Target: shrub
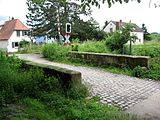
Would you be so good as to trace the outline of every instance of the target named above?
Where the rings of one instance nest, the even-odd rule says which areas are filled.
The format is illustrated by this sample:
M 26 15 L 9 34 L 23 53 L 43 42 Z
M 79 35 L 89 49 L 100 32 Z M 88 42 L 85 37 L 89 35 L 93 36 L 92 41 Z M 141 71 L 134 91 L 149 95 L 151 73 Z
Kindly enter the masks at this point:
M 72 51 L 78 51 L 78 46 L 80 45 L 76 44 L 73 44 L 72 47 Z
M 154 57 L 160 57 L 160 45 L 140 45 L 138 46 L 139 45 L 133 47 L 133 55 L 147 56 Z
M 105 41 L 86 41 L 88 42 L 84 42 L 84 43 L 79 45 L 79 49 L 78 50 L 82 52 L 88 52 L 103 53 L 109 53 L 110 52 L 105 45 Z
M 137 67 L 133 69 L 132 75 L 136 77 L 147 78 L 153 79 L 156 80 L 160 80 L 160 62 L 159 64 L 160 58 L 158 57 L 156 58 L 152 58 L 150 64 L 151 64 L 149 69 L 145 69 L 140 67 L 141 66 L 137 66 Z
M 48 44 L 43 47 L 42 52 L 43 56 L 50 59 L 51 60 L 59 61 L 60 60 L 66 60 L 67 58 L 68 53 L 70 50 L 71 49 L 70 46 L 59 46 L 55 43 L 51 43 L 53 44 Z
M 22 40 L 22 42 L 21 40 L 19 44 L 21 49 L 22 48 L 23 48 L 30 44 L 28 41 L 24 40 Z
M 5 61 L 0 63 L 0 83 L 1 81 L 0 88 L 0 98 L 1 96 L 0 102 L 0 106 L 2 106 L 2 104 L 6 104 L 15 102 L 18 99 L 24 97 L 32 97 L 36 98 L 41 91 L 50 91 L 58 89 L 61 87 L 57 79 L 53 78 L 45 78 L 42 71 L 38 69 L 30 69 L 29 71 L 25 71 L 21 69 L 21 72 L 20 69 L 19 71 L 17 66 L 12 68 L 13 64 Z
M 122 26 L 121 30 L 117 31 L 114 32 L 111 36 L 106 39 L 106 44 L 111 50 L 112 51 L 116 51 L 121 54 L 123 53 L 124 44 L 125 44 L 129 41 L 133 41 L 138 38 L 137 37 L 137 36 L 129 34 L 133 31 L 134 25 L 135 24 L 128 23 L 130 24 L 126 24 L 123 29 L 123 27 Z M 130 53 L 131 55 L 131 50 Z
M 29 44 L 24 47 L 25 48 L 19 49 L 19 53 L 41 53 L 42 49 L 44 45 L 42 44 L 43 45 L 30 44 L 29 46 Z
M 132 74 L 134 75 L 132 76 L 139 77 L 143 77 L 144 73 L 144 70 L 139 66 L 138 66 L 134 68 Z

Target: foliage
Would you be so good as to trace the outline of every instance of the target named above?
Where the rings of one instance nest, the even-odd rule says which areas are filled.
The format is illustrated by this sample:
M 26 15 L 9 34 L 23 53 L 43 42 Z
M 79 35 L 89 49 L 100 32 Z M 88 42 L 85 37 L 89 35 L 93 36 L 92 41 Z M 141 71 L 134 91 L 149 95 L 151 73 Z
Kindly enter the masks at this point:
M 103 41 L 87 41 L 82 44 L 79 45 L 79 49 L 78 50 L 82 52 L 88 52 L 103 53 L 109 53 L 110 51 L 109 50 L 105 45 L 105 41 L 101 40 Z
M 49 78 L 44 75 L 42 70 L 38 69 L 22 69 L 20 63 L 15 61 L 19 61 L 20 60 L 14 57 L 9 57 L 9 58 L 1 60 L 0 65 L 0 83 L 1 81 L 0 88 L 0 119 L 23 120 L 35 119 L 42 120 L 52 120 L 56 119 L 63 120 L 73 120 L 78 119 L 85 120 L 92 119 L 99 120 L 97 119 L 106 120 L 114 119 L 117 120 L 132 120 L 137 119 L 131 116 L 126 115 L 122 113 L 116 108 L 111 106 L 103 105 L 91 99 L 92 100 L 85 99 L 87 94 L 87 90 L 85 86 L 78 86 L 74 87 L 67 91 L 63 91 L 62 87 L 58 79 L 53 78 Z M 19 68 L 12 69 L 13 64 L 19 64 Z M 13 61 L 14 58 L 14 63 Z
M 19 46 L 20 44 L 20 48 L 23 48 L 27 46 L 28 44 L 29 46 L 29 42 L 25 40 L 21 40 L 23 41 L 20 41 Z
M 150 68 L 149 69 L 143 68 L 142 68 L 139 66 L 133 69 L 133 73 L 132 71 L 133 76 L 143 78 L 148 78 L 156 80 L 160 80 L 160 64 L 155 62 L 155 60 L 158 60 L 156 59 L 152 59 L 152 63 Z M 160 60 L 160 58 L 157 59 Z
M 156 42 L 160 41 L 160 34 L 156 33 L 152 33 L 151 32 L 150 37 L 152 41 L 150 42 Z
M 54 38 L 58 36 L 57 18 L 57 14 L 59 15 L 61 26 L 60 25 L 61 31 L 61 33 L 65 33 L 65 27 L 66 23 L 70 22 L 72 25 L 73 30 L 72 31 L 73 35 L 79 32 L 74 30 L 80 30 L 77 28 L 79 24 L 80 23 L 84 24 L 85 23 L 84 21 L 80 19 L 80 15 L 87 15 L 91 14 L 91 11 L 89 10 L 83 11 L 85 10 L 80 9 L 80 5 L 70 2 L 64 2 L 57 0 L 46 0 L 41 4 L 35 4 L 32 0 L 28 0 L 27 3 L 29 12 L 27 15 L 27 24 L 33 28 L 33 35 L 36 36 L 42 36 L 46 35 L 50 38 Z M 59 9 L 59 13 L 57 13 L 57 9 Z M 83 29 L 80 31 L 84 31 Z M 87 26 L 89 27 L 90 26 L 86 25 Z M 86 30 L 85 32 L 87 32 Z
M 73 44 L 72 47 L 72 51 L 78 51 L 78 49 L 79 45 L 77 44 Z
M 63 61 L 61 60 L 66 60 L 67 58 L 68 53 L 70 50 L 71 49 L 70 46 L 59 46 L 55 43 L 51 43 L 53 44 L 48 44 L 43 47 L 42 52 L 43 56 L 50 59 L 51 60 L 59 61 L 59 60 Z
M 4 51 L 0 50 L 0 61 L 3 60 L 7 59 L 6 58 L 6 53 Z
M 129 41 L 134 41 L 137 37 L 133 35 L 130 34 L 132 31 L 134 27 L 134 25 L 130 23 L 128 24 L 126 24 L 123 29 L 123 26 L 122 29 L 120 31 L 116 31 L 110 36 L 106 39 L 106 44 L 110 49 L 112 51 L 117 51 L 117 52 L 122 54 L 123 52 L 124 44 L 125 44 Z
M 147 41 L 151 40 L 150 35 L 147 30 L 147 26 L 146 28 L 145 24 L 142 24 L 142 28 L 144 32 L 144 40 L 149 40 Z
M 145 56 L 149 56 L 153 58 L 154 57 L 160 57 L 160 44 L 156 43 L 157 44 L 151 44 L 139 45 L 133 46 L 133 55 Z
M 106 34 L 106 33 L 100 30 L 99 31 L 99 26 L 97 22 L 93 20 L 93 18 L 85 22 L 82 20 L 75 21 L 76 25 L 75 23 L 73 27 L 71 28 L 73 28 L 72 32 L 73 30 L 72 38 L 76 38 L 80 39 L 80 41 L 92 40 L 93 39 L 97 40 L 101 40 L 105 38 Z
M 23 49 L 19 49 L 19 53 L 41 53 L 43 48 L 44 44 L 40 45 L 34 44 L 28 44 L 30 45 L 26 45 Z
M 100 7 L 101 1 L 103 4 L 106 3 L 108 4 L 108 7 L 111 7 L 111 5 L 117 2 L 121 3 L 122 5 L 123 2 L 127 3 L 131 0 L 104 0 L 100 1 L 96 0 L 81 0 L 81 5 L 85 10 L 86 7 L 97 6 L 95 7 Z M 44 2 L 46 0 L 33 0 L 35 3 L 40 4 Z M 65 2 L 66 2 L 66 0 L 60 0 L 58 1 Z M 139 3 L 142 1 L 140 0 L 135 0 Z

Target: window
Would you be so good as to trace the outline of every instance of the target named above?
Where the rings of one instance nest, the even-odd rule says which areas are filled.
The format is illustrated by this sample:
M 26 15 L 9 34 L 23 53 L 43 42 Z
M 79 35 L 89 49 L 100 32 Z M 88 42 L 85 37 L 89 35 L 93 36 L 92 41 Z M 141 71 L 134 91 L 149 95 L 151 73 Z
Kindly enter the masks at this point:
M 22 31 L 22 36 L 23 36 L 27 35 L 27 31 Z
M 12 42 L 12 48 L 18 48 L 19 44 L 18 42 Z
M 110 28 L 110 32 L 113 32 L 113 28 Z
M 17 36 L 20 37 L 20 31 L 17 31 Z

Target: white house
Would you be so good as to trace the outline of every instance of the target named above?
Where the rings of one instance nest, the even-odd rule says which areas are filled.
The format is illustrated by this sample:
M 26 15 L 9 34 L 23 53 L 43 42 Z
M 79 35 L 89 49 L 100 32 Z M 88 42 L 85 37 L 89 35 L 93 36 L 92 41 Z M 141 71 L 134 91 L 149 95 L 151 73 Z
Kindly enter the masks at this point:
M 106 22 L 106 23 L 103 29 L 105 32 L 110 33 L 120 29 L 122 27 L 126 25 L 127 23 L 126 22 L 122 22 L 122 21 L 121 19 L 118 23 L 118 21 L 114 21 Z M 136 24 L 132 23 L 134 25 L 134 29 L 131 33 L 131 35 L 136 35 L 138 39 L 135 39 L 137 40 L 132 43 L 132 44 L 137 45 L 145 43 L 144 42 L 144 33 L 143 29 L 142 29 L 138 26 Z M 129 44 L 129 43 L 130 42 L 126 43 Z
M 30 29 L 25 26 L 20 20 L 16 19 L 11 19 L 13 20 L 7 21 L 2 25 L 0 25 L 0 49 L 2 49 L 10 53 L 15 52 L 19 51 L 18 50 L 19 44 L 20 41 L 25 40 L 31 42 L 31 40 L 27 34 L 30 30 Z

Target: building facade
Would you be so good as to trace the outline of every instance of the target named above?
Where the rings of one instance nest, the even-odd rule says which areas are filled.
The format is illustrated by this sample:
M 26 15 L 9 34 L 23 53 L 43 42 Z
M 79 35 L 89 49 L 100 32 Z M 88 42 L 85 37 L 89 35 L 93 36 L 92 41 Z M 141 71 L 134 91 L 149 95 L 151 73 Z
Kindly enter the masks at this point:
M 2 26 L 1 24 L 0 31 L 0 49 L 4 50 L 9 53 L 17 52 L 19 48 L 19 45 L 20 41 L 26 40 L 25 41 L 31 42 L 31 40 L 29 36 L 28 35 L 28 34 L 30 30 L 30 29 L 25 26 L 20 20 L 16 19 L 11 19 L 13 20 L 6 21 Z

